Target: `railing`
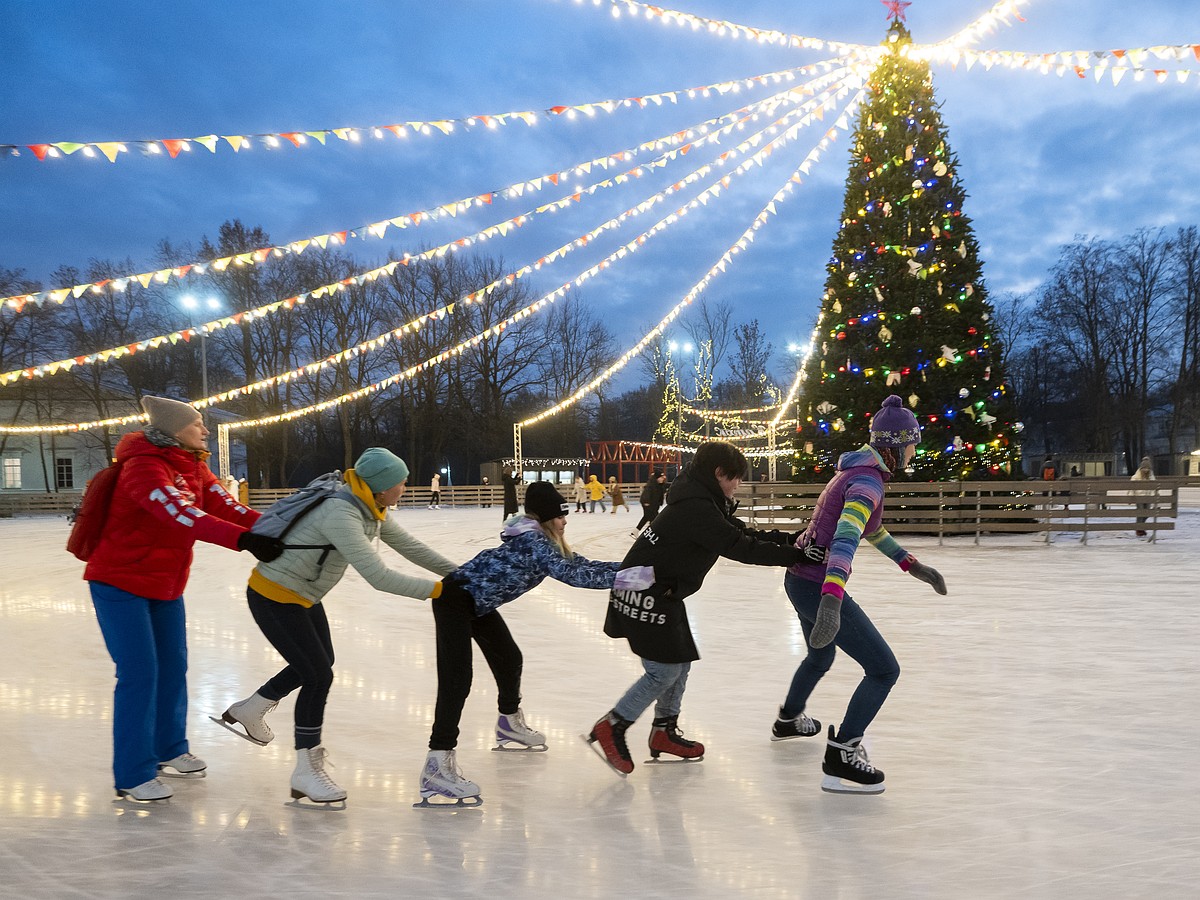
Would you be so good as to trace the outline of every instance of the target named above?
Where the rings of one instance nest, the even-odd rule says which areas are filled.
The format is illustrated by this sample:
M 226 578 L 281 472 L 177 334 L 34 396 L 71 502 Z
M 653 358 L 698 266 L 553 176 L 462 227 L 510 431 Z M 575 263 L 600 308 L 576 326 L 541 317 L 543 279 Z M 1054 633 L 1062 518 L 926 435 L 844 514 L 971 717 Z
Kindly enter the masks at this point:
M 13 492 L 0 492 L 0 518 L 10 518 L 17 515 L 68 514 L 79 502 L 82 496 L 82 491 L 64 491 L 55 493 Z
M 1189 498 L 1183 505 L 1200 505 L 1200 488 L 1188 486 L 1188 478 L 1164 478 L 1153 482 L 1133 483 L 1123 478 L 1078 478 L 1052 482 L 1034 481 L 993 482 L 889 483 L 883 523 L 891 532 L 937 535 L 975 535 L 1002 533 L 1041 533 L 1049 543 L 1055 533 L 1079 533 L 1086 544 L 1088 534 L 1109 531 L 1144 530 L 1153 541 L 1158 532 L 1173 529 L 1180 505 L 1181 489 Z M 754 526 L 799 530 L 807 524 L 823 484 L 744 483 L 738 494 L 740 516 Z M 0 517 L 69 513 L 82 496 L 79 490 L 56 493 L 0 492 Z M 470 485 L 442 488 L 439 505 L 444 509 L 503 505 L 503 487 Z M 251 489 L 250 506 L 260 510 L 290 493 L 292 489 Z M 408 488 L 399 505 L 403 508 L 421 508 L 430 504 L 431 492 L 424 486 Z M 636 511 L 641 483 L 620 485 L 627 504 Z M 573 485 L 560 485 L 561 492 L 573 503 Z
M 974 534 L 977 542 L 984 533 L 1044 533 L 1048 543 L 1054 533 L 1081 533 L 1084 544 L 1090 532 L 1144 530 L 1153 541 L 1159 531 L 1174 529 L 1179 507 L 1179 491 L 1186 479 L 1171 478 L 1135 483 L 1123 478 L 1076 478 L 1062 481 L 950 482 L 931 484 L 888 484 L 883 524 L 890 532 L 938 535 L 939 540 L 948 535 Z M 755 526 L 799 529 L 809 521 L 822 485 L 745 484 L 739 494 L 740 514 Z

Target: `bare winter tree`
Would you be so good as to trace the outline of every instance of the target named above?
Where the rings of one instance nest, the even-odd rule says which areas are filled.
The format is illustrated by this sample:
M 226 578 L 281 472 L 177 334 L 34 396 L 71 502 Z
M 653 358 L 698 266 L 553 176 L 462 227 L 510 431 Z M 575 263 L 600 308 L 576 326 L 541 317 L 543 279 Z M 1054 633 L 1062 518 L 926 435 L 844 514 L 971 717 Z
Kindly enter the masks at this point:
M 732 379 L 735 389 L 741 391 L 742 401 L 748 404 L 756 402 L 762 398 L 765 388 L 771 383 L 768 374 L 773 347 L 767 339 L 759 324 L 755 318 L 748 323 L 737 326 L 734 332 L 736 348 L 731 360 Z
M 1078 435 L 1080 449 L 1109 449 L 1116 430 L 1115 414 L 1109 390 L 1110 366 L 1115 344 L 1122 337 L 1118 330 L 1121 317 L 1112 245 L 1105 242 L 1081 238 L 1066 247 L 1041 291 L 1034 321 L 1038 341 L 1056 356 L 1054 363 L 1060 365 L 1064 376 L 1057 393 L 1064 399 L 1074 421 L 1062 431 Z
M 1177 334 L 1178 348 L 1174 380 L 1170 393 L 1174 412 L 1170 419 L 1169 448 L 1172 455 L 1180 449 L 1186 430 L 1191 432 L 1190 446 L 1200 446 L 1200 233 L 1194 225 L 1179 230 L 1173 243 L 1170 291 L 1170 307 L 1176 311 L 1172 324 Z
M 1146 451 L 1146 429 L 1153 395 L 1163 389 L 1169 363 L 1165 347 L 1171 328 L 1171 319 L 1166 308 L 1168 293 L 1172 245 L 1161 230 L 1142 229 L 1125 239 L 1114 250 L 1116 284 L 1120 297 L 1113 309 L 1115 332 L 1111 345 L 1110 382 L 1115 401 L 1114 420 L 1119 430 L 1130 475 Z

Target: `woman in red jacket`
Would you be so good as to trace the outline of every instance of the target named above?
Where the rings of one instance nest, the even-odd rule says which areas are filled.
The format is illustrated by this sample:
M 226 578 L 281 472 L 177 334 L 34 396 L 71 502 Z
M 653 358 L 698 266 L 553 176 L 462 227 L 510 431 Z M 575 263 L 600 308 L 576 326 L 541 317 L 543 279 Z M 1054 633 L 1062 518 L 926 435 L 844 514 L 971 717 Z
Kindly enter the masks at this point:
M 101 538 L 84 571 L 102 634 L 116 668 L 113 721 L 115 786 L 118 795 L 142 802 L 169 798 L 173 791 L 156 777 L 158 773 L 182 775 L 202 774 L 207 765 L 190 753 L 186 733 L 187 692 L 186 681 L 187 656 L 183 591 L 189 574 L 194 541 L 201 540 L 236 550 L 249 550 L 261 560 L 279 556 L 279 542 L 247 531 L 260 514 L 240 504 L 221 487 L 206 465 L 208 432 L 197 410 L 183 402 L 146 396 L 141 403 L 149 417 L 149 427 L 123 436 L 116 449 L 116 459 L 121 468 Z

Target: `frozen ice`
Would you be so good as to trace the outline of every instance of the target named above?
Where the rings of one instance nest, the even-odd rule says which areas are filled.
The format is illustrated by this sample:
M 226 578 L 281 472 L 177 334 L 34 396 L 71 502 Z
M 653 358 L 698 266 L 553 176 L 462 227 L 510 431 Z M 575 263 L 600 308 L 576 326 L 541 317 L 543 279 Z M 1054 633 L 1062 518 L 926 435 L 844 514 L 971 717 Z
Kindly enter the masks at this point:
M 114 800 L 110 769 L 112 664 L 101 642 L 79 563 L 62 550 L 68 531 L 62 517 L 0 520 L 0 894 L 16 897 L 567 897 L 1108 898 L 1193 896 L 1200 874 L 1200 776 L 1193 767 L 1200 734 L 1196 649 L 1200 644 L 1200 510 L 1189 508 L 1155 544 L 1122 532 L 1044 542 L 1040 536 L 901 538 L 906 546 L 945 575 L 950 594 L 942 598 L 863 544 L 849 587 L 897 651 L 903 674 L 867 737 L 871 758 L 887 774 L 887 793 L 872 798 L 821 793 L 821 739 L 771 742 L 770 727 L 801 652 L 802 638 L 777 570 L 720 562 L 688 607 L 703 657 L 694 667 L 679 724 L 708 748 L 699 765 L 645 766 L 649 714 L 629 730 L 637 770 L 620 780 L 578 739 L 641 672 L 635 656 L 601 633 L 607 596 L 549 581 L 502 611 L 525 654 L 523 709 L 551 746 L 546 754 L 492 753 L 496 690 L 480 654 L 457 755 L 464 774 L 483 789 L 481 810 L 414 811 L 435 694 L 433 622 L 427 602 L 375 593 L 353 572 L 326 598 L 338 657 L 324 735 L 336 781 L 350 792 L 344 812 L 289 808 L 291 697 L 271 715 L 276 741 L 257 748 L 207 720 L 256 688 L 281 665 L 244 605 L 249 556 L 199 544 L 188 591 L 191 750 L 210 764 L 204 780 L 171 780 L 176 795 L 168 803 L 142 806 Z M 464 560 L 499 539 L 499 508 L 395 512 L 404 527 L 454 560 Z M 586 557 L 620 559 L 633 515 L 571 514 L 567 536 Z M 838 722 L 859 670 L 841 655 L 807 710 L 824 722 Z

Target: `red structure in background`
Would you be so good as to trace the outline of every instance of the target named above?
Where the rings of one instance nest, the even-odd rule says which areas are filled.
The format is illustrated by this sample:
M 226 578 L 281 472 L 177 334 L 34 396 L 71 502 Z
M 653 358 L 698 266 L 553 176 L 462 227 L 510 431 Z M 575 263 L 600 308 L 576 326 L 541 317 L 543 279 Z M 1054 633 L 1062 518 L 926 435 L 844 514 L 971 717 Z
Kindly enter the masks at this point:
M 586 442 L 586 453 L 590 469 L 599 465 L 601 472 L 598 477 L 604 483 L 614 473 L 619 483 L 638 483 L 648 481 L 652 471 L 665 471 L 672 480 L 682 465 L 682 452 L 644 444 L 621 441 Z M 610 467 L 615 467 L 615 472 L 610 472 Z

